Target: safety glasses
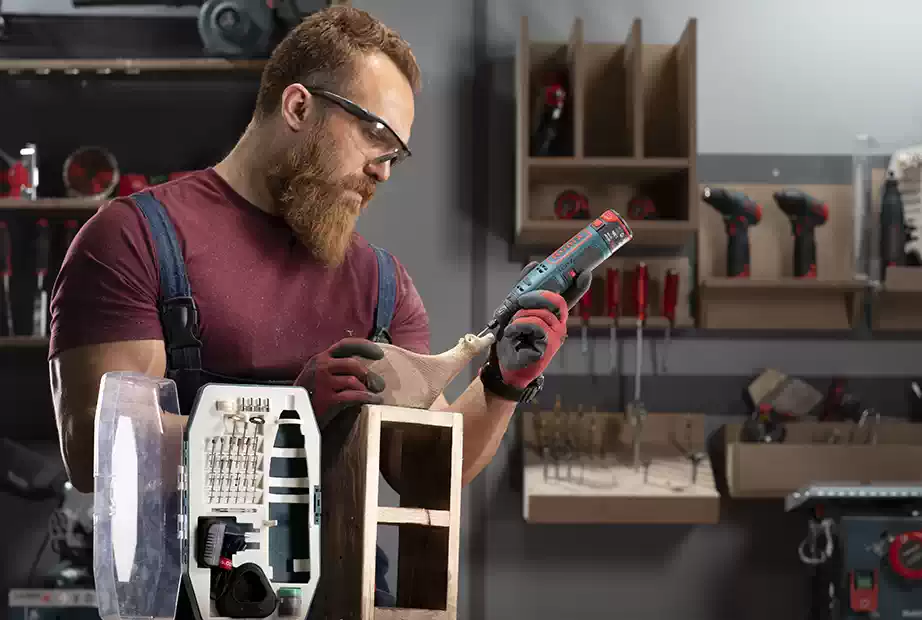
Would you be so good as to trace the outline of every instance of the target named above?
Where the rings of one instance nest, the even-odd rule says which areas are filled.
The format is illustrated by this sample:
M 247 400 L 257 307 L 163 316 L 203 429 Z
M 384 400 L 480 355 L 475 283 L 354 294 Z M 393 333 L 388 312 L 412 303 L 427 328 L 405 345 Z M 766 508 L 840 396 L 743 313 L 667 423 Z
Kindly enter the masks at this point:
M 400 137 L 383 119 L 352 101 L 333 92 L 313 87 L 304 86 L 311 94 L 331 102 L 362 122 L 364 135 L 376 148 L 387 148 L 388 152 L 374 158 L 372 162 L 376 164 L 388 162 L 393 166 L 397 165 L 411 155 L 410 149 Z M 393 148 L 393 141 L 397 142 L 399 148 Z

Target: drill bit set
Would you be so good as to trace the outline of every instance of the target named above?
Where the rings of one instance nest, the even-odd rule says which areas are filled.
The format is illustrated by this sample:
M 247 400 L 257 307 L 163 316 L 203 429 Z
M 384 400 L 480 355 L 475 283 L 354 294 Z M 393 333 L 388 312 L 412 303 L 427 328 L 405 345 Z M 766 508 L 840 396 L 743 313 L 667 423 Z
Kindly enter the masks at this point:
M 713 477 L 709 469 L 703 466 L 708 457 L 703 450 L 703 426 L 695 423 L 700 416 L 673 414 L 658 414 L 653 425 L 636 424 L 626 415 L 600 412 L 580 406 L 567 411 L 558 397 L 553 410 L 532 413 L 529 420 L 530 428 L 526 429 L 526 450 L 529 454 L 529 461 L 540 466 L 540 478 L 543 483 L 589 488 L 619 487 L 626 492 L 635 491 L 642 495 L 649 493 L 653 487 L 667 488 L 673 491 L 687 490 L 701 483 L 713 486 Z

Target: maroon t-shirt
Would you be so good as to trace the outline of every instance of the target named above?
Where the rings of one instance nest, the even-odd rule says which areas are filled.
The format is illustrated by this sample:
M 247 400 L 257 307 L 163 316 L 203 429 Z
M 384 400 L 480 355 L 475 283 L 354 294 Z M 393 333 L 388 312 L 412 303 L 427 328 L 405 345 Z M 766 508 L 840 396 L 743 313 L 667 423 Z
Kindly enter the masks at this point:
M 356 232 L 342 266 L 330 270 L 318 263 L 295 237 L 282 218 L 264 213 L 237 193 L 211 168 L 153 188 L 151 193 L 164 205 L 176 229 L 192 291 L 200 312 L 203 368 L 216 373 L 256 380 L 294 380 L 307 360 L 347 336 L 367 338 L 373 329 L 378 285 L 377 262 L 373 248 Z M 72 347 L 109 342 L 164 338 L 157 306 L 160 287 L 156 253 L 145 217 L 131 200 L 121 198 L 107 203 L 82 227 L 68 251 L 52 292 L 50 357 Z M 390 330 L 394 344 L 416 352 L 429 353 L 429 324 L 423 303 L 405 268 L 398 262 L 396 307 Z

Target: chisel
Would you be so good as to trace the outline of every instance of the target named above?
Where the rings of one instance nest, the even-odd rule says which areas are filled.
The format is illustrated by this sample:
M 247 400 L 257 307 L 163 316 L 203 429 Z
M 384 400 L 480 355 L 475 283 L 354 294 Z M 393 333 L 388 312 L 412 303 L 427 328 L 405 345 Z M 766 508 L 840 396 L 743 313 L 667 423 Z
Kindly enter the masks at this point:
M 3 336 L 13 336 L 14 332 L 10 285 L 12 273 L 12 244 L 8 226 L 6 222 L 0 220 L 0 274 L 2 277 L 2 311 L 4 320 L 3 325 Z
M 36 232 L 36 261 L 35 265 L 36 281 L 36 288 L 33 299 L 32 326 L 32 336 L 42 338 L 47 337 L 48 295 L 46 288 L 46 280 L 48 272 L 50 245 L 49 224 L 47 219 L 42 218 L 37 221 Z
M 610 371 L 613 373 L 617 366 L 617 323 L 619 314 L 620 304 L 621 285 L 620 278 L 620 270 L 616 268 L 608 268 L 606 274 L 606 312 L 611 320 L 609 346 Z

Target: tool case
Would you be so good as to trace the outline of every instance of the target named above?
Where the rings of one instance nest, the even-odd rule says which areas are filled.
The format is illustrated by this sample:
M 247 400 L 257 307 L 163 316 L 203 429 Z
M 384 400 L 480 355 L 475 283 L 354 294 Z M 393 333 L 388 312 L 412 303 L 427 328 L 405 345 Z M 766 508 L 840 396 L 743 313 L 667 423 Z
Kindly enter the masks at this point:
M 180 410 L 175 382 L 135 373 L 115 372 L 102 376 L 96 415 L 94 526 L 94 570 L 100 617 L 106 619 L 175 618 L 180 588 L 184 589 L 193 616 L 200 620 L 227 618 L 286 618 L 302 620 L 307 616 L 320 574 L 320 437 L 307 392 L 301 387 L 209 384 L 200 389 L 184 432 L 169 415 Z

